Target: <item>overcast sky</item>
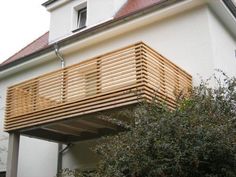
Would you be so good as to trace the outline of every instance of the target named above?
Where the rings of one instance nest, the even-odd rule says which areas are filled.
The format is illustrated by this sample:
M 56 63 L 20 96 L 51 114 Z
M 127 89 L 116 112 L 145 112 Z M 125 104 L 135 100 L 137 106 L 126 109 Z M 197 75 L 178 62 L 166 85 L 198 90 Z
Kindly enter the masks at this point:
M 1 2 L 0 11 L 0 63 L 9 57 L 17 52 L 31 42 L 49 30 L 49 14 L 46 10 L 41 4 L 47 0 L 7 0 Z

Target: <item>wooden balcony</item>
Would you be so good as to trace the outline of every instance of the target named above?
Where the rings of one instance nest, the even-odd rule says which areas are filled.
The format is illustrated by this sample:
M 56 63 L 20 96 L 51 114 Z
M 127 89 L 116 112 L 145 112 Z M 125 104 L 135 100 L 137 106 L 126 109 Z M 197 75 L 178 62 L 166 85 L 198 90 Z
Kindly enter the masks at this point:
M 83 61 L 79 63 L 35 78 L 15 85 L 8 88 L 7 97 L 5 123 L 4 129 L 8 132 L 17 131 L 28 136 L 32 136 L 45 139 L 64 142 L 81 140 L 93 138 L 109 132 L 114 132 L 120 129 L 120 127 L 98 117 L 98 115 L 107 111 L 118 111 L 134 105 L 143 100 L 150 101 L 154 96 L 158 99 L 162 100 L 166 100 L 169 106 L 175 107 L 175 97 L 174 93 L 191 87 L 191 76 L 171 62 L 143 43 L 140 42 L 121 49 L 90 59 Z

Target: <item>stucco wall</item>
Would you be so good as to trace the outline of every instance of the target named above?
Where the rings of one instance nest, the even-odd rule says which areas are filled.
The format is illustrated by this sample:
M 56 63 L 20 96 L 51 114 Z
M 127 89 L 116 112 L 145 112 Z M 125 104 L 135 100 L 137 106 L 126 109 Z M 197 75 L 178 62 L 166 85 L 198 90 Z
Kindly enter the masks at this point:
M 97 24 L 108 20 L 113 18 L 113 17 L 118 10 L 126 1 L 126 0 L 75 0 L 71 1 L 70 1 L 64 5 L 57 8 L 51 11 L 50 28 L 49 41 L 52 42 L 57 41 L 57 40 L 69 35 L 73 34 L 73 32 L 72 31 L 76 29 L 75 20 L 77 15 L 74 8 L 75 8 L 81 4 L 86 3 L 87 3 L 87 20 L 86 24 L 87 28 L 89 28 Z
M 211 43 L 213 55 L 214 69 L 219 69 L 225 72 L 230 76 L 236 76 L 236 42 L 235 40 L 225 27 L 223 26 L 222 22 L 219 21 L 216 16 L 212 11 L 208 11 L 208 18 L 210 30 Z
M 5 171 L 5 165 L 7 164 L 5 164 L 7 156 L 8 139 L 8 134 L 6 133 L 1 132 L 3 131 L 3 126 L 4 118 L 3 120 L 5 109 L 5 90 L 1 90 L 1 87 L 0 90 L 0 118 L 1 116 L 0 121 L 0 171 Z
M 75 1 L 70 1 L 66 4 L 60 7 L 53 10 L 50 14 L 50 26 L 49 41 L 52 42 L 57 40 L 68 35 L 72 34 L 73 26 L 73 17 L 74 13 L 73 7 L 77 6 L 79 4 L 86 2 L 86 0 L 73 0 Z
M 195 83 L 199 83 L 199 76 L 202 76 L 206 78 L 210 76 L 213 72 L 214 65 L 213 61 L 212 42 L 210 36 L 209 26 L 208 19 L 208 11 L 207 7 L 198 7 L 190 12 L 190 11 L 176 15 L 173 17 L 150 24 L 141 28 L 136 29 L 129 32 L 109 39 L 88 47 L 81 50 L 79 49 L 73 53 L 66 55 L 67 64 L 70 65 L 76 63 L 81 60 L 105 53 L 118 48 L 140 41 L 144 42 L 169 59 L 185 70 L 192 75 Z
M 127 0 L 98 0 L 100 1 L 94 0 L 88 0 L 88 11 L 89 9 L 88 16 L 88 24 L 87 22 L 88 27 L 92 26 L 99 23 L 103 22 L 112 18 L 119 9 L 126 1 Z
M 135 29 L 103 41 L 96 44 L 90 45 L 82 49 L 79 48 L 72 53 L 64 54 L 67 66 L 78 62 L 139 41 L 144 42 L 169 59 L 192 75 L 194 84 L 198 84 L 200 80 L 200 76 L 207 78 L 213 73 L 215 68 L 221 68 L 235 76 L 236 72 L 235 69 L 236 61 L 233 54 L 235 47 L 235 42 L 232 37 L 206 6 L 202 6 L 182 13 L 145 26 L 141 28 Z M 57 148 L 56 144 L 45 142 L 38 140 L 34 140 L 27 138 L 23 138 L 20 145 L 19 177 L 35 177 L 39 176 L 50 177 L 56 172 L 56 156 Z M 94 155 L 88 148 L 94 146 L 94 142 L 83 142 L 75 145 L 64 154 L 63 165 L 64 168 L 89 167 L 93 167 L 97 159 Z M 14 84 L 21 81 L 29 79 L 43 73 L 52 71 L 60 67 L 59 61 L 54 58 L 49 58 L 47 62 L 23 72 L 18 73 L 0 81 L 0 96 L 2 96 L 1 105 L 5 105 L 5 94 L 7 86 Z M 2 121 L 4 114 L 0 108 L 0 116 Z
M 75 144 L 71 147 L 70 147 L 68 151 L 66 151 L 63 155 L 63 159 L 62 164 L 63 168 L 76 169 L 76 168 L 85 169 L 89 170 L 95 168 L 99 158 L 96 155 L 93 150 L 98 142 L 96 142 L 93 140 L 89 141 L 86 141 Z

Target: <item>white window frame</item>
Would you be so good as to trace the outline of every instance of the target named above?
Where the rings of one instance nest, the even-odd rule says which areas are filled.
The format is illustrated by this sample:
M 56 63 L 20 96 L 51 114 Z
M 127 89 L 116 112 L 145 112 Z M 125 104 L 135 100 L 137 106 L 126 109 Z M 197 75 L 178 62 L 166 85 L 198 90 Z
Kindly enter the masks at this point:
M 87 24 L 88 15 L 87 2 L 88 1 L 82 1 L 84 2 L 80 2 L 80 4 L 75 5 L 72 9 L 72 21 L 71 25 L 72 23 L 71 30 L 73 32 L 77 32 L 75 31 L 81 30 L 85 28 Z M 80 28 L 79 25 L 79 14 L 78 14 L 82 9 L 86 9 L 86 19 L 85 26 Z

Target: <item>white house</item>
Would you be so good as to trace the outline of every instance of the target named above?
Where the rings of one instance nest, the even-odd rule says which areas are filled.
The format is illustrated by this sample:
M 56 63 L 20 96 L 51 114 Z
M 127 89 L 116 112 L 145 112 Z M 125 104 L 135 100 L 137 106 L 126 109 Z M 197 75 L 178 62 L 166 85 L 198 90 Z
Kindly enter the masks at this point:
M 213 74 L 216 69 L 220 69 L 232 76 L 236 75 L 236 4 L 234 0 L 49 0 L 42 5 L 51 13 L 50 27 L 49 31 L 5 61 L 0 66 L 0 107 L 1 133 L 0 140 L 1 154 L 0 176 L 7 172 L 7 177 L 54 177 L 59 169 L 65 168 L 93 169 L 99 158 L 89 149 L 97 143 L 98 138 L 104 135 L 118 131 L 121 127 L 99 117 L 103 113 L 118 111 L 134 105 L 139 101 L 133 90 L 137 90 L 143 99 L 150 99 L 154 91 L 158 90 L 158 95 L 169 97 L 169 105 L 173 105 L 172 92 L 176 89 L 182 89 L 191 85 L 198 85 L 201 78 L 207 78 Z

